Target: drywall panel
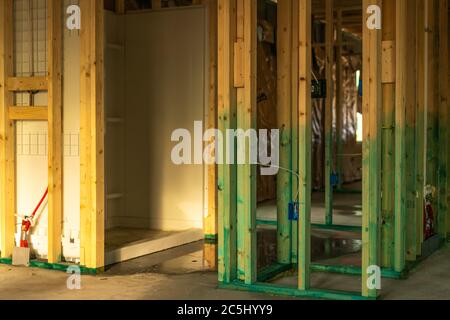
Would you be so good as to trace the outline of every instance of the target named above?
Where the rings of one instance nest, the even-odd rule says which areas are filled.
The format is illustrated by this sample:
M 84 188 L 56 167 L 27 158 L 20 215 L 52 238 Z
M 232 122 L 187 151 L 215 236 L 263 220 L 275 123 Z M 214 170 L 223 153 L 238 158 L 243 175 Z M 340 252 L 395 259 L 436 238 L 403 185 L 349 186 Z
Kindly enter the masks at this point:
M 126 215 L 122 221 L 132 223 L 142 222 L 139 226 L 147 225 L 150 229 L 179 230 L 194 228 L 202 228 L 204 180 L 203 165 L 189 165 L 177 166 L 172 163 L 171 152 L 176 143 L 171 142 L 171 136 L 174 130 L 183 128 L 188 129 L 193 137 L 194 121 L 203 121 L 205 106 L 205 62 L 206 58 L 205 21 L 205 8 L 194 7 L 126 15 L 126 139 L 127 170 L 126 175 Z
M 106 194 L 105 227 L 110 230 L 118 225 L 117 218 L 123 215 L 125 208 L 125 45 L 125 37 L 124 33 L 125 29 L 125 19 L 123 15 L 117 15 L 111 12 L 105 12 L 105 102 L 106 129 L 105 142 L 105 172 Z

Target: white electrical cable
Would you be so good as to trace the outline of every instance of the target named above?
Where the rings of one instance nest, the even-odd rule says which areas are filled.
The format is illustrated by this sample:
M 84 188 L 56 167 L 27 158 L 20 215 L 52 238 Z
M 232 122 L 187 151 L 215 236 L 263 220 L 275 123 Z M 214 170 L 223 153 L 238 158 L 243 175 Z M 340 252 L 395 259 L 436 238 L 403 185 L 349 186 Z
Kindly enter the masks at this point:
M 282 170 L 287 172 L 294 176 L 296 176 L 299 181 L 300 179 L 300 175 L 295 172 L 289 169 L 279 166 L 273 165 L 269 165 L 258 163 L 255 164 L 268 168 L 274 168 Z M 300 190 L 298 189 L 294 200 L 297 201 L 299 198 Z

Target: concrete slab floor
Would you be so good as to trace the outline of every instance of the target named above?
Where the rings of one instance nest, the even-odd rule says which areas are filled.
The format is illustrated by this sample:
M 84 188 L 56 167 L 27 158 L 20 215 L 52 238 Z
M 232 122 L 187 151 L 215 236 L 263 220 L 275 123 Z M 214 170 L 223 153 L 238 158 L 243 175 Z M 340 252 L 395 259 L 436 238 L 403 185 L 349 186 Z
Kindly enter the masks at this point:
M 202 241 L 149 256 L 143 257 L 113 266 L 98 276 L 81 276 L 81 290 L 71 290 L 67 289 L 68 274 L 62 272 L 0 265 L 0 299 L 10 299 L 14 300 L 25 299 L 29 300 L 42 299 L 47 300 L 60 299 L 64 300 L 77 299 L 88 300 L 125 299 L 146 300 L 151 299 L 200 300 L 204 299 L 223 300 L 286 299 L 286 298 L 246 292 L 223 290 L 217 288 L 217 273 L 211 270 L 214 264 L 210 257 L 203 258 L 211 250 L 205 250 Z M 382 294 L 384 299 L 450 299 L 450 245 L 430 257 L 413 272 L 408 280 L 395 280 L 383 279 L 383 287 Z M 331 288 L 337 285 L 359 290 L 360 278 L 341 275 L 334 275 L 323 273 L 315 273 L 313 277 L 314 286 L 322 288 Z M 278 281 L 288 284 L 293 279 L 288 277 Z

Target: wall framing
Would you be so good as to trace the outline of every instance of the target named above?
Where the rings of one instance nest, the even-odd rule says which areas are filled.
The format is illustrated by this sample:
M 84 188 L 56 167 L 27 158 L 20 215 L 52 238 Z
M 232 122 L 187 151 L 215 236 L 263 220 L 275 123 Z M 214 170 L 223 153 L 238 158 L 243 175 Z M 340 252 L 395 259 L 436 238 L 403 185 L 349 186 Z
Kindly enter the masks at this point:
M 62 198 L 62 73 L 61 69 L 62 57 L 61 43 L 62 39 L 62 17 L 61 13 L 62 2 L 58 0 L 47 0 L 47 22 L 48 26 L 47 38 L 48 72 L 46 78 L 39 77 L 33 78 L 15 78 L 13 72 L 13 0 L 0 0 L 0 21 L 2 21 L 2 30 L 0 34 L 0 66 L 3 71 L 0 77 L 0 137 L 1 156 L 0 163 L 1 188 L 2 192 L 1 203 L 1 258 L 10 258 L 14 247 L 16 204 L 16 164 L 15 141 L 15 122 L 21 120 L 38 121 L 47 119 L 48 125 L 49 144 L 48 153 L 49 208 L 48 217 L 48 263 L 57 263 L 61 261 Z M 27 91 L 28 90 L 48 91 L 48 106 L 29 110 L 13 106 L 12 93 L 18 91 Z
M 104 72 L 104 29 L 103 0 L 92 1 L 88 0 L 80 0 L 81 11 L 86 13 L 82 15 L 80 39 L 81 44 L 80 51 L 81 80 L 80 95 L 81 106 L 80 151 L 81 181 L 81 237 L 80 264 L 88 268 L 96 269 L 104 267 L 104 238 L 105 230 L 104 221 L 105 209 L 104 150 L 104 86 L 103 82 Z

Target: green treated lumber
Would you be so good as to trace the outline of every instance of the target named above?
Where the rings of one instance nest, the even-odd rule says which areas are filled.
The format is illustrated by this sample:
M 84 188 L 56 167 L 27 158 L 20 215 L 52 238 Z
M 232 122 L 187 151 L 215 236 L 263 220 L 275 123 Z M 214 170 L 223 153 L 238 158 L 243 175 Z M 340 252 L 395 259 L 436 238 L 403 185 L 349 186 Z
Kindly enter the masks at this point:
M 292 269 L 292 264 L 281 264 L 277 263 L 266 267 L 259 271 L 258 276 L 257 278 L 258 282 L 265 282 L 270 280 L 283 273 Z
M 226 132 L 227 129 L 231 129 L 236 127 L 236 121 L 235 117 L 236 107 L 236 91 L 233 85 L 234 55 L 234 44 L 236 37 L 236 0 L 219 0 L 218 11 L 218 21 L 219 25 L 218 40 L 218 127 L 221 132 Z M 218 241 L 218 277 L 220 282 L 230 282 L 236 278 L 236 167 L 233 165 L 220 164 L 218 167 L 218 224 L 219 228 Z M 222 156 L 226 157 L 226 143 L 223 144 Z
M 358 232 L 358 233 L 362 232 L 362 227 L 358 226 L 340 225 L 332 224 L 334 225 L 320 224 L 311 224 L 311 228 L 314 229 L 328 230 L 335 231 L 339 231 Z M 277 221 L 273 220 L 265 220 L 259 219 L 256 221 L 257 225 L 264 226 L 277 226 Z
M 425 185 L 430 185 L 438 190 L 438 174 L 439 131 L 438 107 L 439 87 L 438 52 L 439 45 L 438 44 L 439 39 L 438 34 L 438 1 L 434 0 L 425 0 L 425 13 L 426 23 L 425 28 L 427 31 L 425 37 L 425 60 L 427 72 L 425 76 L 426 85 L 425 90 L 426 116 L 427 121 L 426 126 L 426 166 Z M 435 199 L 432 204 L 435 217 L 439 217 L 439 212 L 438 201 Z
M 279 166 L 290 170 L 280 170 L 277 175 L 277 219 L 278 223 L 277 232 L 277 258 L 279 263 L 290 263 L 291 257 L 291 225 L 288 215 L 288 206 L 292 199 L 292 170 L 291 153 L 292 149 L 291 140 L 292 136 L 291 131 L 292 126 L 291 121 L 291 65 L 292 61 L 291 56 L 292 34 L 292 0 L 279 0 L 277 7 L 278 22 L 277 29 L 277 114 L 278 129 L 280 130 L 279 159 Z
M 406 97 L 405 140 L 406 144 L 405 149 L 406 181 L 406 259 L 409 261 L 415 261 L 417 258 L 416 227 L 417 220 L 416 215 L 417 190 L 416 189 L 416 155 L 415 151 L 416 145 L 415 136 L 416 114 L 416 106 L 417 102 L 416 95 L 416 23 L 416 0 L 408 0 L 407 11 L 407 28 L 408 32 L 406 46 L 406 51 L 404 56 L 407 64 L 406 75 Z
M 343 184 L 343 156 L 342 158 L 343 150 L 343 105 L 343 83 L 342 54 L 342 40 L 343 36 L 342 27 L 342 9 L 337 9 L 336 34 L 336 39 L 337 43 L 336 48 L 336 65 L 335 69 L 336 77 L 336 142 L 336 165 L 338 177 L 338 184 L 336 188 L 341 189 Z
M 447 195 L 447 225 L 448 239 L 450 239 L 450 192 L 448 192 Z M 448 148 L 447 149 L 447 187 L 450 188 L 450 147 Z M 450 45 L 450 32 L 447 32 L 447 49 Z M 447 129 L 447 138 L 450 143 L 450 129 Z M 450 83 L 450 72 L 447 72 L 448 76 L 447 85 L 449 85 Z M 447 100 L 447 108 L 449 108 L 450 110 L 450 104 Z M 447 52 L 447 59 L 450 59 L 448 54 Z M 447 62 L 450 66 L 450 60 L 446 60 L 449 62 Z
M 417 0 L 417 40 L 416 44 L 417 64 L 417 98 L 416 121 L 416 187 L 417 191 L 416 208 L 416 254 L 420 257 L 424 238 L 424 226 L 423 222 L 424 214 L 424 208 L 425 166 L 425 96 L 425 33 L 425 0 Z
M 332 73 L 334 61 L 334 8 L 333 10 L 334 0 L 325 0 L 326 32 L 325 30 L 326 46 L 325 72 L 327 87 L 325 107 L 325 121 L 324 126 L 325 138 L 324 136 L 325 144 L 325 171 L 324 175 L 325 181 L 325 224 L 333 224 L 333 187 L 331 183 L 331 178 L 333 166 L 333 95 L 333 78 Z
M 381 181 L 380 177 L 381 169 L 381 124 L 382 102 L 381 69 L 382 37 L 381 30 L 375 29 L 369 29 L 366 25 L 366 20 L 370 14 L 366 12 L 368 7 L 372 5 L 382 6 L 382 0 L 363 0 L 363 10 L 364 14 L 363 21 L 363 85 L 364 89 L 363 98 L 363 119 L 364 123 L 363 136 L 363 193 L 362 242 L 362 296 L 375 299 L 378 295 L 377 289 L 368 285 L 369 273 L 369 267 L 380 265 L 380 233 L 381 199 Z
M 382 216 L 381 245 L 382 252 L 381 259 L 381 266 L 387 268 L 391 268 L 393 264 L 394 222 L 394 179 L 395 175 L 394 170 L 394 131 L 395 125 L 394 121 L 395 117 L 395 77 L 391 76 L 383 80 L 383 113 L 382 126 L 383 130 L 382 143 Z M 384 46 L 384 54 L 392 54 L 395 40 L 395 2 L 390 0 L 383 0 L 383 25 L 382 34 Z M 389 65 L 386 63 L 382 65 L 384 74 L 395 75 L 395 65 L 391 57 Z
M 292 74 L 291 79 L 291 112 L 292 134 L 292 138 L 291 147 L 292 145 L 291 159 L 292 171 L 298 174 L 291 179 L 292 184 L 291 191 L 293 196 L 293 200 L 298 201 L 298 187 L 299 179 L 298 181 L 299 165 L 299 128 L 298 121 L 299 117 L 298 108 L 298 100 L 299 98 L 298 93 L 299 87 L 298 78 L 299 50 L 298 44 L 299 34 L 299 1 L 293 1 L 291 14 L 292 16 L 292 30 L 291 35 L 292 39 L 291 52 L 291 57 L 292 61 L 291 70 Z M 297 263 L 298 249 L 298 225 L 297 221 L 291 221 L 291 263 Z
M 311 240 L 311 184 L 312 128 L 311 87 L 312 42 L 311 27 L 311 10 L 312 12 L 311 0 L 299 0 L 299 69 L 299 97 L 298 101 L 299 129 L 299 195 L 299 204 L 298 243 L 298 289 L 303 290 L 309 289 L 310 285 Z
M 28 267 L 35 268 L 45 269 L 52 270 L 66 272 L 71 268 L 78 268 L 81 274 L 89 275 L 93 275 L 103 272 L 104 268 L 95 269 L 89 268 L 75 264 L 52 263 L 44 262 L 46 261 L 31 260 Z M 0 264 L 8 265 L 12 265 L 12 258 L 0 258 Z
M 336 300 L 373 300 L 361 296 L 361 295 L 355 292 L 338 291 L 330 290 L 302 290 L 291 288 L 283 287 L 272 284 L 262 283 L 258 283 L 251 285 L 247 285 L 239 281 L 235 281 L 231 284 L 227 284 L 223 283 L 219 284 L 219 288 L 224 289 L 228 289 L 245 291 L 270 294 L 281 296 L 285 296 L 303 298 L 325 299 Z
M 337 189 L 334 191 L 335 193 L 346 194 L 362 194 L 362 190 L 354 189 L 349 189 L 343 188 L 341 189 Z
M 218 235 L 212 234 L 205 234 L 205 238 L 204 236 L 205 241 L 211 241 L 216 242 L 218 238 Z
M 245 280 L 245 241 L 247 218 L 246 218 L 249 201 L 249 196 L 246 192 L 248 185 L 246 181 L 248 166 L 242 165 L 238 163 L 237 168 L 237 235 L 236 239 L 237 255 L 237 278 L 240 280 Z M 248 57 L 243 53 L 244 39 L 244 27 L 245 23 L 244 10 L 244 0 L 236 0 L 236 40 L 239 45 L 240 50 L 234 50 L 236 64 L 239 60 L 240 65 L 235 66 L 235 72 L 240 74 L 240 85 L 234 84 L 237 89 L 237 129 L 245 130 L 247 126 L 246 119 L 245 83 L 243 77 L 245 70 L 243 70 L 243 61 Z M 249 164 L 248 155 L 248 146 L 244 145 L 237 145 L 237 155 L 245 154 L 245 163 Z M 238 76 L 234 75 L 235 79 Z
M 395 122 L 396 126 L 395 133 L 395 226 L 394 238 L 395 240 L 394 257 L 394 267 L 395 271 L 400 272 L 404 270 L 406 258 L 406 191 L 406 152 L 406 116 L 407 86 L 406 71 L 409 67 L 405 58 L 408 54 L 407 49 L 407 39 L 408 35 L 407 28 L 407 0 L 400 0 L 396 2 L 396 117 Z
M 273 226 L 277 227 L 278 226 L 278 222 L 275 220 L 269 220 L 257 219 L 256 222 L 257 225 L 268 226 Z
M 238 225 L 238 271 L 243 267 L 244 280 L 247 285 L 256 282 L 257 273 L 256 268 L 256 207 L 257 203 L 256 194 L 256 182 L 257 172 L 256 164 L 251 164 L 251 145 L 256 142 L 249 138 L 244 145 L 238 145 L 238 154 L 244 153 L 246 159 L 245 164 L 238 164 L 237 189 Z M 245 131 L 257 128 L 257 116 L 256 107 L 257 89 L 256 84 L 257 60 L 257 0 L 238 0 L 238 17 L 243 13 L 243 62 L 244 88 L 237 91 L 242 90 L 242 102 L 238 99 L 237 122 L 238 128 Z M 238 37 L 239 35 L 240 22 L 238 18 Z
M 339 231 L 344 231 L 361 233 L 362 231 L 362 227 L 358 226 L 340 225 L 332 224 L 334 225 L 320 224 L 313 224 L 310 226 L 314 229 L 330 230 Z
M 327 265 L 315 263 L 311 265 L 311 270 L 315 272 L 323 272 L 330 273 L 345 274 L 359 276 L 363 273 L 361 267 L 356 266 L 336 265 Z M 391 269 L 387 268 L 381 268 L 381 275 L 383 278 L 396 279 L 404 279 L 408 276 L 406 272 L 398 273 Z
M 448 89 L 448 74 L 449 70 L 448 49 L 448 0 L 441 0 L 439 3 L 439 86 L 439 168 L 438 176 L 439 186 L 438 200 L 439 204 L 438 217 L 438 232 L 442 240 L 447 238 L 448 217 L 449 183 L 448 175 L 449 157 L 449 124 L 449 105 L 448 100 L 449 96 Z

